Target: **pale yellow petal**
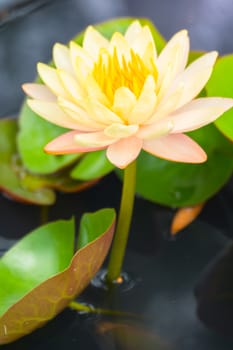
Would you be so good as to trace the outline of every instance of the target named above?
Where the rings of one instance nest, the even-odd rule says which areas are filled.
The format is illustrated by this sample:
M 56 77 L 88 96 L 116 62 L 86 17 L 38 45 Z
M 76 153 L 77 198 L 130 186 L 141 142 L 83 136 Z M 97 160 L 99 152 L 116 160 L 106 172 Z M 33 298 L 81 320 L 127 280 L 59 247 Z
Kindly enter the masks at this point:
M 147 49 L 148 45 L 150 46 L 151 53 L 151 57 L 154 61 L 155 60 L 157 55 L 156 52 L 156 48 L 155 46 L 153 37 L 150 30 L 148 26 L 144 26 L 141 31 L 135 39 L 130 43 L 130 47 L 140 56 L 143 57 Z
M 23 91 L 30 97 L 34 99 L 47 101 L 54 102 L 56 101 L 57 97 L 50 91 L 48 87 L 42 84 L 28 83 L 27 84 L 23 84 L 22 87 Z
M 191 100 L 198 95 L 198 94 L 203 88 L 207 82 L 211 75 L 213 68 L 215 62 L 217 57 L 217 52 L 213 51 L 204 55 L 190 64 L 186 70 L 179 76 L 177 78 L 171 88 L 165 96 L 165 98 L 169 99 L 171 94 L 173 94 L 176 89 L 180 89 L 181 86 L 183 86 L 183 92 L 179 102 L 175 108 L 179 108 Z
M 95 29 L 91 26 L 89 26 L 86 30 L 84 36 L 83 43 L 83 47 L 90 55 L 92 57 L 95 59 L 98 57 L 100 49 L 103 48 L 107 48 L 109 45 L 109 41 Z
M 120 116 L 123 120 L 128 121 L 128 118 L 137 101 L 135 95 L 126 87 L 121 87 L 116 90 L 114 97 L 114 100 L 113 104 L 112 109 L 116 114 Z
M 106 107 L 110 108 L 110 103 L 108 99 L 101 89 L 97 82 L 96 81 L 93 77 L 93 76 L 89 74 L 86 78 L 85 87 L 89 99 L 93 99 L 95 101 L 99 101 L 102 105 L 103 103 Z
M 182 97 L 184 88 L 183 84 L 179 87 L 169 95 L 169 98 L 164 98 L 157 106 L 154 113 L 152 114 L 151 118 L 149 118 L 145 124 L 151 124 L 155 122 L 160 120 L 168 115 L 176 109 Z
M 82 146 L 99 147 L 103 147 L 115 142 L 115 139 L 111 138 L 107 136 L 101 131 L 97 132 L 87 133 L 77 134 L 74 137 L 76 142 Z
M 136 102 L 135 106 L 129 116 L 128 119 L 129 124 L 142 124 L 149 119 L 155 109 L 156 103 L 156 99 L 157 99 L 155 91 L 156 86 L 154 78 L 152 76 L 148 76 L 145 82 L 141 93 L 137 102 Z
M 79 57 L 80 57 L 86 61 L 90 66 L 93 64 L 94 60 L 88 52 L 81 46 L 76 43 L 77 42 L 71 41 L 69 45 L 70 55 L 71 59 L 74 65 L 75 61 L 76 63 L 76 58 Z
M 106 126 L 100 123 L 99 123 L 92 119 L 92 118 L 85 110 L 71 102 L 61 98 L 58 98 L 58 103 L 62 110 L 69 116 L 75 120 L 80 124 L 84 126 L 90 130 L 98 130 L 102 129 Z
M 87 109 L 88 114 L 90 115 L 92 119 L 98 123 L 104 124 L 106 126 L 110 125 L 113 123 L 123 123 L 121 118 L 115 113 L 113 112 L 108 108 L 104 105 L 100 103 L 97 101 L 93 101 L 89 100 L 88 102 Z
M 128 43 L 131 44 L 138 36 L 142 30 L 142 27 L 139 21 L 137 20 L 136 20 L 132 22 L 127 29 L 124 36 Z
M 130 47 L 124 36 L 120 33 L 119 32 L 115 32 L 112 37 L 110 41 L 110 44 L 108 50 L 111 53 L 109 54 L 114 54 L 115 49 L 117 54 L 120 63 L 123 55 L 127 62 L 130 58 Z
M 143 126 L 140 129 L 137 133 L 136 136 L 142 139 L 143 139 L 147 140 L 160 137 L 169 134 L 173 129 L 174 125 L 174 121 L 172 119 L 168 119 L 166 120 L 162 120 L 159 122 L 154 123 L 154 124 Z
M 66 46 L 59 43 L 56 43 L 53 48 L 53 60 L 55 64 L 56 68 L 61 69 L 73 75 L 74 74 L 74 70 L 71 61 L 69 48 Z
M 77 81 L 77 80 L 73 78 L 70 74 L 65 71 L 61 70 L 58 70 L 58 74 L 63 86 L 74 102 L 78 103 L 79 106 L 85 106 L 85 100 L 87 97 L 86 91 L 83 89 Z
M 113 138 L 123 138 L 131 136 L 135 134 L 138 130 L 139 126 L 137 125 L 129 125 L 117 124 L 113 124 L 104 129 L 104 134 L 106 135 Z
M 53 68 L 47 65 L 42 63 L 38 63 L 37 67 L 39 75 L 43 81 L 55 95 L 65 97 L 63 98 L 68 98 L 69 96 L 62 84 L 57 73 L 56 69 Z
M 79 130 L 79 126 L 75 121 L 75 120 L 70 117 L 55 103 L 43 101 L 35 100 L 28 100 L 27 102 L 29 106 L 34 112 L 42 117 L 48 121 L 52 123 L 66 128 Z
M 218 118 L 222 114 L 229 109 L 233 107 L 233 99 L 228 98 L 214 97 L 209 97 L 207 98 L 202 98 L 196 99 L 185 105 L 169 116 L 173 120 L 174 126 L 172 132 L 176 133 L 190 131 L 197 129 L 212 122 Z
M 188 34 L 186 30 L 182 30 L 174 35 L 167 44 L 158 57 L 156 64 L 159 73 L 158 80 L 158 86 L 160 90 L 160 94 L 163 95 L 166 90 L 170 85 L 177 75 L 181 73 L 184 69 L 187 63 L 189 51 L 189 41 Z

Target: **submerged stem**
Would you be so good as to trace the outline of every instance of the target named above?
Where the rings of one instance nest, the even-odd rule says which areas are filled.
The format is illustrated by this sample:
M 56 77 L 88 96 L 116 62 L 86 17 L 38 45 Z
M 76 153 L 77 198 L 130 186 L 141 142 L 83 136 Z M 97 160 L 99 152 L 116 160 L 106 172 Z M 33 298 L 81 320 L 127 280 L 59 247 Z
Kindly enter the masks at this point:
M 125 168 L 124 173 L 122 194 L 117 226 L 112 247 L 109 262 L 107 274 L 106 278 L 108 283 L 112 283 L 117 280 L 118 277 L 120 277 L 123 261 L 127 244 L 131 221 L 132 217 L 135 193 L 136 175 L 136 160 Z

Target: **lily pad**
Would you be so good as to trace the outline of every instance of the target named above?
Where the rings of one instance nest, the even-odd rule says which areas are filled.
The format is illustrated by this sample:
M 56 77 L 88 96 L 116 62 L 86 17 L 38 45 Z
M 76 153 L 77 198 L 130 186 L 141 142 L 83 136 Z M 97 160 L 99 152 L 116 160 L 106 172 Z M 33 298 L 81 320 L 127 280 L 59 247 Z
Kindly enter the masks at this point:
M 44 146 L 50 141 L 66 131 L 66 129 L 59 127 L 46 121 L 31 110 L 25 102 L 20 112 L 19 121 L 19 126 L 20 130 L 17 139 L 19 152 L 25 167 L 32 172 L 42 174 L 50 174 L 56 172 L 77 160 L 82 155 L 78 154 L 68 155 L 64 156 L 64 155 L 55 156 L 44 153 Z
M 233 170 L 233 146 L 216 128 L 213 124 L 212 124 L 188 134 L 201 145 L 208 155 L 208 160 L 202 164 L 187 164 L 170 162 L 153 156 L 143 151 L 138 159 L 136 191 L 145 198 L 158 203 L 172 207 L 192 206 L 203 202 L 212 196 L 227 182 L 231 175 Z
M 32 172 L 43 174 L 48 174 L 56 172 L 75 161 L 81 156 L 77 154 L 55 156 L 44 153 L 44 146 L 50 141 L 66 131 L 66 129 L 57 126 L 43 119 L 35 113 L 24 103 L 19 115 L 19 120 L 20 130 L 18 136 L 18 146 L 19 152 L 25 167 Z M 116 31 L 124 33 L 134 18 L 118 18 L 120 19 L 104 22 L 96 25 L 95 27 L 104 35 L 109 38 Z M 141 23 L 150 27 L 159 52 L 166 42 L 150 21 L 146 19 L 140 19 Z M 82 42 L 84 31 L 76 36 L 73 40 L 79 43 Z M 102 170 L 103 174 L 105 169 Z M 84 158 L 87 155 L 83 155 Z M 105 168 L 105 164 L 102 165 Z
M 31 190 L 21 184 L 21 177 L 25 175 L 25 169 L 18 164 L 17 159 L 16 139 L 17 129 L 17 125 L 16 120 L 9 118 L 7 119 L 1 119 L 0 124 L 0 190 L 7 194 L 11 197 L 19 201 L 35 204 L 42 205 L 46 205 L 53 204 L 55 200 L 55 192 L 47 188 L 43 188 Z
M 85 181 L 90 180 L 96 179 L 96 178 L 104 176 L 111 172 L 115 167 L 112 163 L 109 162 L 106 156 L 106 151 L 104 150 L 99 150 L 101 151 L 92 152 L 88 154 L 80 160 L 76 166 L 72 169 L 71 174 L 70 174 L 72 178 Z
M 99 180 L 95 178 L 88 181 L 75 180 L 70 177 L 70 169 L 66 169 L 57 174 L 45 175 L 39 175 L 31 173 L 23 166 L 16 149 L 16 137 L 18 128 L 16 119 L 10 118 L 0 119 L 0 190 L 16 200 L 26 203 L 41 205 L 50 205 L 54 203 L 56 198 L 55 192 L 52 189 L 64 192 L 75 192 L 83 190 L 95 184 Z
M 228 97 L 233 98 L 233 55 L 227 55 L 229 56 L 224 56 L 219 59 L 216 64 L 213 71 L 211 77 L 206 86 L 207 96 L 217 96 Z M 219 118 L 215 122 L 215 124 L 222 133 L 227 137 L 233 141 L 233 108 L 232 108 L 226 112 Z
M 0 261 L 0 277 L 1 285 L 0 296 L 1 300 L 0 315 L 0 344 L 5 344 L 13 341 L 29 333 L 41 326 L 54 317 L 68 305 L 71 300 L 81 293 L 102 265 L 110 246 L 114 229 L 115 213 L 113 209 L 104 209 L 92 214 L 86 214 L 82 220 L 79 235 L 84 235 L 85 239 L 79 238 L 84 243 L 73 257 L 74 247 L 74 220 L 59 221 L 45 225 L 27 235 L 4 255 Z

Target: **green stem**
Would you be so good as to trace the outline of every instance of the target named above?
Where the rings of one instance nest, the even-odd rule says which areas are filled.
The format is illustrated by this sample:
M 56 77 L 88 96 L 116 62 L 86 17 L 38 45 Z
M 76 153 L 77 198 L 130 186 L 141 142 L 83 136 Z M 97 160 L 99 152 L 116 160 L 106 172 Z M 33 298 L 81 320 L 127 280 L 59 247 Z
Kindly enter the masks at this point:
M 40 208 L 40 224 L 42 225 L 47 223 L 48 222 L 49 212 L 49 206 L 47 205 L 42 205 Z
M 132 217 L 133 209 L 135 194 L 136 172 L 136 160 L 125 168 L 124 173 L 123 185 L 121 201 L 120 209 L 119 213 L 117 226 L 111 251 L 110 256 L 107 274 L 106 278 L 108 283 L 112 283 L 117 280 L 118 277 L 120 277 L 123 261 L 127 244 L 131 221 Z
M 121 311 L 107 309 L 97 308 L 80 303 L 79 303 L 75 301 L 71 301 L 68 306 L 69 306 L 70 309 L 78 311 L 98 314 L 114 316 L 123 317 L 140 318 L 140 316 L 132 313 L 121 312 Z

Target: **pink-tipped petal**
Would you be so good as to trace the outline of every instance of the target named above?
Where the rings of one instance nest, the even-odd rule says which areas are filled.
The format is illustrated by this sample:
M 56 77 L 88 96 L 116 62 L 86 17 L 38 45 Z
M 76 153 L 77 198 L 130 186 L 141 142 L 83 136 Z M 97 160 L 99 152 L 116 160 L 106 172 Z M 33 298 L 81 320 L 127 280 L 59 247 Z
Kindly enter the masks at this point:
M 64 112 L 56 103 L 37 100 L 28 100 L 27 103 L 29 106 L 34 112 L 48 121 L 59 126 L 70 129 L 80 130 L 79 123 L 75 123 L 77 122 L 66 114 Z
M 80 146 L 75 140 L 75 137 L 79 134 L 75 131 L 70 131 L 72 132 L 65 133 L 53 140 L 45 146 L 44 150 L 48 153 L 51 154 L 65 154 L 78 153 L 94 151 L 106 148 L 101 146 L 97 147 Z
M 110 145 L 107 149 L 107 157 L 111 163 L 118 167 L 119 168 L 123 169 L 124 168 L 133 161 L 137 158 L 141 150 L 143 141 L 133 136 L 132 137 L 120 139 L 120 140 Z
M 196 99 L 192 101 L 172 114 L 170 114 L 169 119 L 172 119 L 174 123 L 174 127 L 171 133 L 178 133 L 182 132 L 191 131 L 206 125 L 212 122 L 218 118 L 222 114 L 227 110 L 233 107 L 233 99 L 228 98 L 214 97 L 210 97 L 208 98 L 202 98 Z
M 206 154 L 203 150 L 197 143 L 187 136 L 183 134 L 172 134 L 157 139 L 149 140 L 145 140 L 143 144 L 143 149 L 147 152 L 152 154 L 160 158 L 166 159 L 171 161 L 189 163 L 200 163 L 205 162 L 207 158 Z
M 81 133 L 76 135 L 75 138 L 76 143 L 82 146 L 89 147 L 105 147 L 114 142 L 117 140 L 106 135 L 105 134 L 102 130 L 98 132 Z
M 30 97 L 34 99 L 47 101 L 48 102 L 55 102 L 56 100 L 56 95 L 55 95 L 44 85 L 43 84 L 27 83 L 28 84 L 23 84 L 22 87 L 23 91 Z

